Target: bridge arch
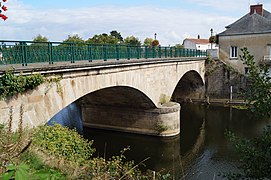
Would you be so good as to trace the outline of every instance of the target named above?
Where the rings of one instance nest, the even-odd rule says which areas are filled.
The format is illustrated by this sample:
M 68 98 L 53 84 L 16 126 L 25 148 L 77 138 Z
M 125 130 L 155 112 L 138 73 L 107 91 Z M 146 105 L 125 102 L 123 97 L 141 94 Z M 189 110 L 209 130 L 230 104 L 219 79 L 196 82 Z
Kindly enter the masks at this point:
M 79 101 L 82 106 L 100 106 L 121 107 L 130 108 L 145 109 L 152 109 L 156 108 L 156 106 L 152 100 L 145 94 L 141 91 L 132 87 L 126 86 L 111 86 L 113 87 L 108 87 L 91 92 L 88 94 L 80 98 Z
M 186 72 L 180 79 L 177 84 L 172 95 L 172 99 L 176 100 L 177 101 L 183 101 L 196 99 L 200 99 L 204 98 L 205 89 L 204 82 L 204 78 L 198 72 L 194 70 L 189 70 L 191 71 Z

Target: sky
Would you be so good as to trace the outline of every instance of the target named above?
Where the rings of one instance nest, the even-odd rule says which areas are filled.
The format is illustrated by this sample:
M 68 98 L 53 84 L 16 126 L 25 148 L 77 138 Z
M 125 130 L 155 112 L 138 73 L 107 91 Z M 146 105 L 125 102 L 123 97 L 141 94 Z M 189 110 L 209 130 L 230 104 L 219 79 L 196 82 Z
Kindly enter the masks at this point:
M 169 45 L 182 44 L 185 38 L 197 38 L 198 34 L 202 38 L 209 38 L 211 27 L 214 31 L 214 35 L 224 31 L 226 26 L 232 23 L 249 12 L 249 5 L 260 3 L 265 7 L 263 8 L 271 12 L 271 0 L 73 0 L 8 0 L 3 4 L 9 8 L 5 13 L 9 19 L 5 21 L 0 20 L 0 40 L 31 40 L 39 34 L 46 37 L 51 41 L 62 41 L 68 37 L 77 34 L 81 37 L 86 40 L 96 34 L 109 33 L 113 30 L 117 30 L 124 37 L 133 35 L 139 38 L 143 42 L 146 37 L 154 38 L 155 32 L 161 45 L 167 46 Z

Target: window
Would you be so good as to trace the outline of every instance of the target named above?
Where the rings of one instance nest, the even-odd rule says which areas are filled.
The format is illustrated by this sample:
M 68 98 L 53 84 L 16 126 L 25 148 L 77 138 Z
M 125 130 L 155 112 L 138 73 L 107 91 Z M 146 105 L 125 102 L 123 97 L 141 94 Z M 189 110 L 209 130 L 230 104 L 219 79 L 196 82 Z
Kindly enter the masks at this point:
M 238 57 L 238 50 L 237 52 L 238 48 L 235 46 L 231 46 L 230 53 L 230 58 L 233 59 L 237 59 Z

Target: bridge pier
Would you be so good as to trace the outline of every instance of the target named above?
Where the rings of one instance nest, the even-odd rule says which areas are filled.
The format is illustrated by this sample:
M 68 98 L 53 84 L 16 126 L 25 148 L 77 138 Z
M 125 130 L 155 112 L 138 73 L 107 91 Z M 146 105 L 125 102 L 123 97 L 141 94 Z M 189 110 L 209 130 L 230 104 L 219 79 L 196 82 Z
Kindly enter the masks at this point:
M 130 108 L 118 107 L 95 105 L 84 105 L 81 107 L 82 111 L 83 121 L 84 125 L 88 127 L 100 129 L 111 130 L 148 135 L 157 136 L 164 136 L 162 137 L 170 136 L 174 136 L 180 134 L 180 106 L 177 102 L 173 106 L 169 107 L 161 107 L 154 109 L 149 110 Z

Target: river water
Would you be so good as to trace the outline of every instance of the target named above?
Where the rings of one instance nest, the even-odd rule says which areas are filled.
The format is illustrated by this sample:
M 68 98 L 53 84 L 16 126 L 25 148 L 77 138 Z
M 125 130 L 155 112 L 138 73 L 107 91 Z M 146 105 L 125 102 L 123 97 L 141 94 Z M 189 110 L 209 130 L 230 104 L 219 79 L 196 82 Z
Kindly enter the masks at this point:
M 224 134 L 225 130 L 229 130 L 243 137 L 251 138 L 261 133 L 267 124 L 271 124 L 271 120 L 261 120 L 253 119 L 251 114 L 245 110 L 240 110 L 228 107 L 216 106 L 208 106 L 197 104 L 182 104 L 181 117 L 181 134 L 172 138 L 162 138 L 139 135 L 109 131 L 105 131 L 92 129 L 84 129 L 84 136 L 95 141 L 92 147 L 95 147 L 97 156 L 108 158 L 114 155 L 119 155 L 121 150 L 129 146 L 130 150 L 125 153 L 128 160 L 133 160 L 137 163 L 144 161 L 145 166 L 141 166 L 142 169 L 149 169 L 165 173 L 169 173 L 176 179 L 223 179 L 218 174 L 222 172 L 238 172 L 238 158 L 230 143 Z M 143 160 L 150 158 L 146 161 Z

